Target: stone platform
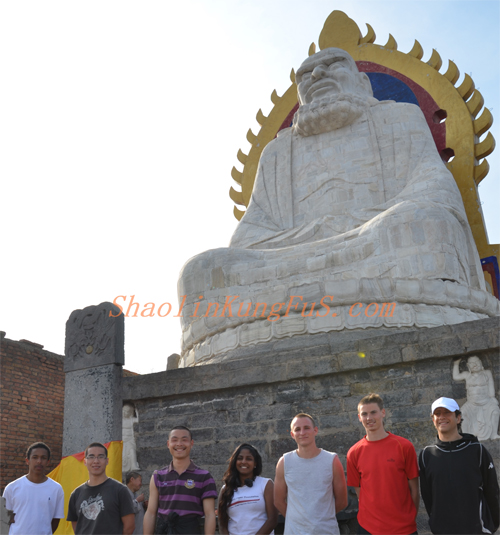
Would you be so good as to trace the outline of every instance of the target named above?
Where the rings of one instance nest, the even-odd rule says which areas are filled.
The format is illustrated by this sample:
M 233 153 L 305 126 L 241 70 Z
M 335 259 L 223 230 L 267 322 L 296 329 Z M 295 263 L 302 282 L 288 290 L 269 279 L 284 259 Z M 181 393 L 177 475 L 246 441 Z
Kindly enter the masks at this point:
M 497 396 L 499 391 L 499 318 L 491 318 L 456 325 L 425 329 L 389 331 L 372 330 L 322 334 L 283 339 L 273 344 L 243 348 L 236 358 L 228 362 L 171 370 L 167 372 L 124 378 L 122 385 L 123 400 L 135 403 L 139 413 L 139 422 L 135 428 L 138 461 L 146 484 L 153 471 L 171 461 L 166 444 L 169 430 L 176 424 L 185 425 L 192 429 L 195 443 L 192 453 L 194 461 L 212 472 L 219 487 L 230 455 L 237 445 L 244 441 L 255 445 L 263 456 L 263 476 L 274 478 L 275 464 L 283 453 L 296 447 L 289 434 L 290 421 L 295 414 L 302 411 L 312 413 L 319 425 L 318 446 L 338 453 L 344 465 L 348 449 L 365 434 L 357 418 L 357 403 L 366 393 L 377 392 L 383 397 L 387 411 L 386 429 L 412 440 L 417 451 L 434 441 L 436 434 L 430 418 L 430 404 L 440 396 L 453 397 L 461 405 L 466 399 L 465 383 L 452 381 L 452 362 L 459 357 L 479 356 L 485 369 L 492 370 Z M 500 440 L 485 441 L 500 474 Z M 422 531 L 427 518 L 423 509 L 418 531 Z

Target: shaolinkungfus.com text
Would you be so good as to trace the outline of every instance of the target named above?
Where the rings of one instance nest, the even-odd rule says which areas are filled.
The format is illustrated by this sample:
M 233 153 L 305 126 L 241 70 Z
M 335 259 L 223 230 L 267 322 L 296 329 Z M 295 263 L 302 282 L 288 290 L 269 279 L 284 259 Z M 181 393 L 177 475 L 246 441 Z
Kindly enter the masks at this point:
M 300 313 L 304 317 L 325 317 L 330 314 L 333 318 L 338 314 L 330 309 L 335 308 L 334 296 L 326 295 L 317 303 L 304 301 L 302 296 L 297 295 L 291 296 L 288 302 L 278 302 L 271 304 L 260 302 L 253 303 L 248 301 L 235 303 L 239 296 L 226 296 L 225 303 L 213 302 L 206 302 L 201 294 L 200 301 L 194 303 L 194 312 L 188 317 L 247 317 L 264 318 L 272 322 L 284 317 L 288 317 L 290 313 Z M 148 302 L 143 305 L 135 301 L 135 295 L 128 296 L 120 295 L 113 300 L 113 304 L 121 310 L 117 313 L 109 312 L 109 317 L 118 317 L 122 314 L 126 317 L 167 317 L 174 311 L 170 302 L 161 303 L 158 307 L 154 302 Z M 351 317 L 358 317 L 362 315 L 369 317 L 392 317 L 396 306 L 395 302 L 365 304 L 358 302 L 351 305 L 348 312 Z M 171 314 L 173 318 L 183 317 L 183 311 L 186 299 L 184 294 L 176 314 Z M 204 314 L 199 309 L 203 303 L 206 307 Z

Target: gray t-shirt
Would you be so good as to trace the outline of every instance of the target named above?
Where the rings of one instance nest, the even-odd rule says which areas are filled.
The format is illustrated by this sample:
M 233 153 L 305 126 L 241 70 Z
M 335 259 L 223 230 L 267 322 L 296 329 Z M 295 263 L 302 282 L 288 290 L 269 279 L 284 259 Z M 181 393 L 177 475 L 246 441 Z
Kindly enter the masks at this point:
M 109 478 L 98 486 L 90 486 L 86 483 L 76 488 L 71 495 L 69 502 L 67 520 L 77 522 L 75 531 L 76 535 L 82 534 L 89 535 L 121 535 L 123 531 L 122 517 L 134 513 L 134 507 L 128 488 L 114 479 Z

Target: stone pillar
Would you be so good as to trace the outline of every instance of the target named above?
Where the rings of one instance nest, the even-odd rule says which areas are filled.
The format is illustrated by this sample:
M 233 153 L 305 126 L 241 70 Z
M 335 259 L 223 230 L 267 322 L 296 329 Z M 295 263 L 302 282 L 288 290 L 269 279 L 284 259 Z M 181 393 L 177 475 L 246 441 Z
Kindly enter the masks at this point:
M 0 533 L 5 533 L 6 535 L 9 531 L 9 519 L 10 519 L 5 506 L 5 502 L 6 502 L 5 498 L 1 497 L 0 498 Z
M 106 302 L 99 305 L 73 311 L 66 324 L 65 361 L 64 365 L 65 377 L 64 427 L 63 442 L 63 456 L 70 455 L 84 450 L 93 441 L 104 443 L 122 439 L 122 396 L 121 391 L 122 369 L 124 362 L 124 316 L 116 306 L 111 303 Z

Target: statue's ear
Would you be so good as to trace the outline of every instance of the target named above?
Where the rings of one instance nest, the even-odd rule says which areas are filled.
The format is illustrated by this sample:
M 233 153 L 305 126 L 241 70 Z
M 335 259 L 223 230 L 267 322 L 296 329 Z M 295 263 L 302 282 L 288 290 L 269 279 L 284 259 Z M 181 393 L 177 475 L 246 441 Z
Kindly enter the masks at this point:
M 360 82 L 367 94 L 368 94 L 373 97 L 373 92 L 370 80 L 366 73 L 362 72 L 359 73 L 360 77 Z

